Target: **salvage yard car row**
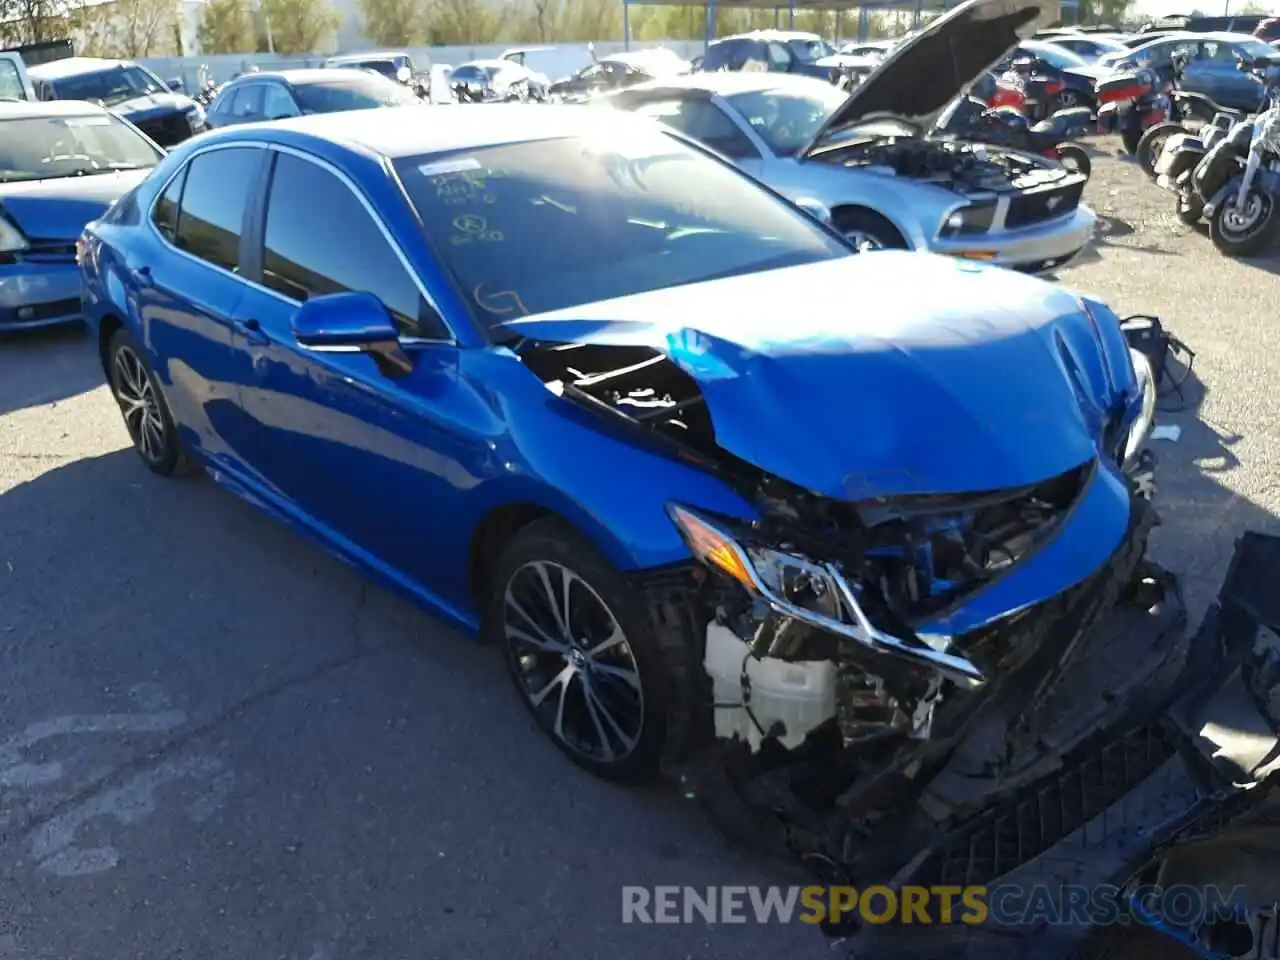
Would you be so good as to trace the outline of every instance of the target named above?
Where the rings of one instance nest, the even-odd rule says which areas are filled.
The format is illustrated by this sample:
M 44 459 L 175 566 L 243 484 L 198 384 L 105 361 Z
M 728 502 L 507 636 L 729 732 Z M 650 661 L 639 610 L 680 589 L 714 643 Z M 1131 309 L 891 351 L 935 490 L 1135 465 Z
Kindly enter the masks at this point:
M 836 878 L 943 885 L 957 856 L 965 883 L 985 885 L 1029 864 L 1161 774 L 1195 817 L 1239 801 L 1246 779 L 1211 776 L 1192 759 L 1210 750 L 1195 725 L 1150 727 L 1236 664 L 1207 632 L 1190 645 L 1213 669 L 1133 675 L 1132 699 L 1106 696 L 1098 666 L 1140 648 L 1173 658 L 1183 615 L 1175 578 L 1145 557 L 1152 526 L 1157 373 L 1107 304 L 1028 275 L 1068 262 L 1087 242 L 1094 216 L 1079 204 L 1085 178 L 1047 159 L 928 136 L 937 116 L 959 91 L 1036 31 L 1048 12 L 1009 0 L 969 0 L 894 50 L 847 100 L 815 99 L 804 77 L 660 80 L 601 106 L 426 107 L 411 103 L 222 124 L 164 153 L 105 109 L 70 103 L 0 105 L 0 123 L 45 123 L 44 157 L 13 157 L 0 193 L 10 290 L 76 287 L 91 344 L 142 466 L 162 478 L 197 470 L 453 626 L 496 645 L 532 721 L 569 760 L 598 776 L 629 784 L 675 774 L 727 830 Z M 299 77 L 259 73 L 232 82 L 208 112 L 234 114 L 240 95 L 307 97 Z M 945 49 L 946 81 L 903 95 L 915 50 Z M 1120 826 L 1140 868 L 1182 827 L 1165 823 L 1140 837 Z M 1076 882 L 1126 882 L 1107 857 L 1080 864 Z M 317 85 L 396 84 L 373 74 L 319 70 Z M 1030 794 L 1059 812 L 1054 822 L 1017 815 Z M 756 152 L 734 155 L 711 136 L 713 121 Z M 1088 777 L 1120 751 L 1124 776 Z M 1120 615 L 1132 625 L 1121 639 L 1098 640 Z

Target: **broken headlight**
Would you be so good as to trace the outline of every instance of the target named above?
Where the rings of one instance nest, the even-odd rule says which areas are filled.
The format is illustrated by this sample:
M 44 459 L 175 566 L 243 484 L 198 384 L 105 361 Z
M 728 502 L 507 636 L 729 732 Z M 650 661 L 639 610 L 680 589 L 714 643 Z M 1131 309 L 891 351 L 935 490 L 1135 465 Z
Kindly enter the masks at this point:
M 1149 437 L 1154 425 L 1157 401 L 1157 388 L 1152 366 L 1146 355 L 1139 351 L 1130 349 L 1130 354 L 1141 399 L 1139 410 L 1127 433 L 1121 458 L 1123 466 L 1127 466 L 1137 459 Z
M 980 671 L 965 657 L 944 652 L 949 645 L 945 638 L 934 647 L 914 637 L 900 638 L 880 630 L 870 622 L 858 598 L 860 588 L 850 583 L 835 564 L 800 556 L 758 541 L 747 523 L 709 515 L 673 502 L 667 512 L 696 559 L 741 584 L 743 588 L 766 603 L 776 613 L 862 645 L 878 653 L 889 653 L 932 668 L 959 683 L 970 686 L 984 680 Z

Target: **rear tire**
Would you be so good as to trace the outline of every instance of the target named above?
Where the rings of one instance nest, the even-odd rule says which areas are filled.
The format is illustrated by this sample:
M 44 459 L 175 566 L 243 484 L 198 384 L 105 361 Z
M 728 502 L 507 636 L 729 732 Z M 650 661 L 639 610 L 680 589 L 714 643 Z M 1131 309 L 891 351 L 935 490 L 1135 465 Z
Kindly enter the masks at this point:
M 1248 195 L 1244 209 L 1236 208 L 1234 195 L 1230 195 L 1214 211 L 1209 224 L 1210 237 L 1219 251 L 1225 255 L 1235 257 L 1255 256 L 1273 243 L 1278 228 L 1274 198 L 1262 191 L 1252 190 Z
M 1065 143 L 1058 145 L 1056 149 L 1058 161 L 1067 169 L 1083 174 L 1087 179 L 1091 173 L 1091 159 L 1088 153 L 1081 147 L 1074 144 Z
M 1185 129 L 1181 124 L 1170 122 L 1162 122 L 1149 127 L 1139 139 L 1133 152 L 1140 167 L 1149 178 L 1154 179 L 1156 166 L 1165 143 L 1172 134 L 1184 133 Z
M 163 392 L 143 350 L 138 345 L 127 329 L 121 328 L 114 333 L 108 345 L 107 366 L 109 385 L 119 407 L 135 451 L 153 473 L 167 478 L 192 473 L 193 465 L 183 451 L 179 435 Z
M 861 252 L 866 252 L 881 249 L 909 249 L 909 245 L 900 231 L 884 216 L 871 210 L 863 208 L 843 208 L 833 212 L 833 226 L 852 244 Z
M 637 600 L 636 590 L 583 538 L 559 520 L 539 520 L 518 531 L 502 552 L 490 583 L 485 612 L 485 631 L 502 645 L 509 674 L 519 696 L 539 727 L 572 762 L 603 779 L 634 785 L 657 777 L 675 697 L 688 696 L 689 684 L 680 682 L 686 667 L 656 636 L 646 609 Z
M 1132 155 L 1136 155 L 1143 131 L 1137 128 L 1130 127 L 1125 129 L 1121 134 L 1122 144 L 1126 153 Z
M 1180 197 L 1176 201 L 1175 213 L 1180 222 L 1188 226 L 1194 226 L 1198 224 L 1203 216 L 1204 203 L 1197 197 Z

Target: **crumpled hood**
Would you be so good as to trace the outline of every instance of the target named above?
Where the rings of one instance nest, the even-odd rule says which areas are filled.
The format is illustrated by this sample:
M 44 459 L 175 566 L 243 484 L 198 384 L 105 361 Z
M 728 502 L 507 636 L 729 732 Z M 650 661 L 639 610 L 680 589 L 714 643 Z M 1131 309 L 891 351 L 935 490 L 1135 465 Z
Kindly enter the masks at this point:
M 86 176 L 0 184 L 0 208 L 28 238 L 73 241 L 78 238 L 87 224 L 101 216 L 109 206 L 144 179 L 150 172 L 150 168 Z
M 113 105 L 108 109 L 135 124 L 178 112 L 184 112 L 194 106 L 194 101 L 184 95 L 170 92 L 140 96 Z
M 660 290 L 511 321 L 504 329 L 548 343 L 644 345 L 664 353 L 699 383 L 721 448 L 817 494 L 849 500 L 910 494 L 978 492 L 1041 482 L 1095 457 L 1105 419 L 1133 390 L 1133 372 L 1118 329 L 1100 337 L 1076 297 L 1044 281 L 1005 270 L 928 254 L 883 251 L 804 266 Z M 860 296 L 860 291 L 894 291 L 877 296 Z

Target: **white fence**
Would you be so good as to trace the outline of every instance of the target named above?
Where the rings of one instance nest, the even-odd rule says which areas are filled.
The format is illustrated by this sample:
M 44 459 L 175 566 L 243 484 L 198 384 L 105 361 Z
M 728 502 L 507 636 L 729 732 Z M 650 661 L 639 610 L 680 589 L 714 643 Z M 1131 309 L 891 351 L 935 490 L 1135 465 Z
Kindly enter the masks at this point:
M 298 55 L 246 54 L 231 54 L 169 58 L 147 58 L 140 61 L 164 79 L 181 78 L 189 90 L 195 87 L 199 65 L 207 64 L 215 81 L 223 82 L 255 65 L 264 70 L 290 69 L 321 66 L 326 58 L 323 54 Z M 553 80 L 571 73 L 592 62 L 588 44 L 561 44 L 532 51 L 527 58 L 528 66 L 545 74 Z M 491 45 L 408 48 L 416 61 L 453 65 L 477 59 L 496 58 L 513 45 Z M 680 41 L 633 43 L 632 50 L 665 45 L 688 59 L 701 54 L 704 41 Z M 595 43 L 595 52 L 601 56 L 623 50 L 625 45 L 621 41 Z

